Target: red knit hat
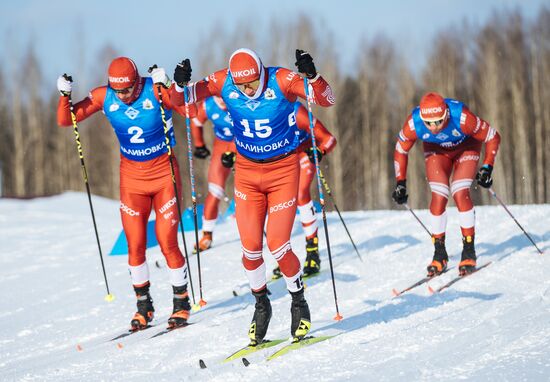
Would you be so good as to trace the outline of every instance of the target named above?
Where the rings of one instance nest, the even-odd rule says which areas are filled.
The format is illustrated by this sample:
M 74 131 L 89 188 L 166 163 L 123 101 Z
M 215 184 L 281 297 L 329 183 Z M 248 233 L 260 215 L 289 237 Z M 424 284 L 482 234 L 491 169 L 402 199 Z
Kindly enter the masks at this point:
M 108 69 L 108 78 L 110 87 L 117 90 L 125 89 L 133 86 L 136 81 L 139 77 L 139 73 L 135 64 L 132 60 L 126 57 L 118 57 L 113 60 L 110 65 Z
M 229 60 L 229 69 L 235 84 L 241 84 L 254 81 L 260 78 L 261 71 L 263 68 L 261 61 L 256 53 L 252 50 L 243 48 L 235 51 L 231 56 Z
M 425 121 L 435 121 L 443 119 L 446 115 L 447 110 L 447 106 L 443 97 L 436 93 L 431 92 L 424 95 L 420 102 L 420 118 Z

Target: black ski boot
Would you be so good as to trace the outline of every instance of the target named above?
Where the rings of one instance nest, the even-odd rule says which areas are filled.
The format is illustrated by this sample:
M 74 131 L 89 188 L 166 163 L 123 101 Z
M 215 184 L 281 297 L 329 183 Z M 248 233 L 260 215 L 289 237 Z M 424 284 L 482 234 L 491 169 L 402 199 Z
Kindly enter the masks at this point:
M 306 258 L 303 270 L 303 277 L 308 277 L 320 272 L 320 265 L 321 263 L 319 255 L 318 241 L 318 237 L 316 236 L 307 240 L 306 245 Z
M 148 283 L 141 287 L 134 287 L 137 299 L 137 311 L 131 321 L 131 330 L 134 331 L 145 329 L 152 320 L 154 316 L 154 312 L 153 301 L 149 293 L 150 284 Z
M 292 297 L 291 310 L 291 334 L 293 337 L 293 342 L 297 342 L 304 338 L 310 330 L 311 326 L 311 321 L 309 308 L 304 296 L 304 290 L 303 287 L 300 291 L 294 292 L 290 292 Z
M 187 325 L 187 321 L 190 315 L 191 306 L 187 289 L 187 284 L 182 286 L 173 286 L 173 312 L 168 321 L 168 327 L 173 328 L 185 326 Z
M 476 268 L 476 259 L 477 259 L 475 250 L 474 239 L 474 235 L 470 236 L 466 236 L 462 238 L 463 246 L 461 261 L 459 264 L 459 275 L 462 276 L 472 273 Z
M 258 292 L 252 292 L 256 299 L 255 310 L 249 330 L 248 335 L 251 340 L 249 346 L 255 346 L 262 343 L 267 332 L 272 313 L 271 305 L 267 293 L 268 293 L 267 287 Z
M 427 276 L 430 277 L 436 276 L 440 274 L 446 270 L 448 261 L 448 255 L 445 246 L 445 236 L 439 238 L 433 238 L 434 248 L 434 254 L 433 259 L 431 263 L 427 268 L 428 273 Z

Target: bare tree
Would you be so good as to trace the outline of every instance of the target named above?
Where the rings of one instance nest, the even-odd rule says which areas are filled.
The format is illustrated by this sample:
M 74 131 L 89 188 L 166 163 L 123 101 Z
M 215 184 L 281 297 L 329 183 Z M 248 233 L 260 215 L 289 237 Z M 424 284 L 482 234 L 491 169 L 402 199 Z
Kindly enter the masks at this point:
M 44 195 L 45 191 L 45 182 L 46 176 L 43 166 L 45 159 L 45 146 L 44 146 L 46 127 L 42 125 L 43 112 L 42 99 L 40 92 L 41 86 L 41 75 L 38 60 L 34 52 L 34 47 L 31 43 L 23 60 L 23 72 L 27 74 L 22 79 L 22 87 L 26 94 L 26 101 L 25 105 L 26 113 L 26 125 L 27 137 L 25 161 L 25 177 L 28 182 L 26 196 L 37 196 Z
M 515 202 L 522 204 L 534 202 L 534 174 L 531 170 L 534 165 L 534 157 L 530 147 L 534 137 L 533 131 L 530 127 L 532 115 L 527 70 L 529 66 L 527 59 L 525 39 L 523 31 L 523 20 L 517 12 L 506 18 L 505 27 L 506 48 L 505 52 L 506 66 L 508 73 L 507 79 L 508 91 L 510 98 L 509 112 L 513 133 L 513 142 L 514 148 L 512 155 L 515 175 L 513 185 L 515 192 Z
M 337 189 L 341 192 L 339 201 L 342 200 L 342 209 L 358 209 L 365 193 L 365 187 L 364 178 L 362 174 L 364 161 L 363 162 L 361 120 L 363 116 L 363 112 L 360 104 L 361 98 L 357 96 L 361 91 L 357 81 L 351 78 L 344 79 L 344 81 L 337 106 L 336 104 L 338 116 L 337 124 L 338 130 L 337 129 L 340 151 L 340 155 L 335 158 L 340 168 L 338 174 L 337 181 L 343 184 Z
M 478 109 L 473 111 L 498 130 L 502 137 L 500 149 L 494 169 L 495 190 L 507 200 L 514 200 L 513 178 L 510 173 L 513 166 L 510 155 L 512 138 L 510 122 L 506 110 L 506 106 L 503 102 L 505 94 L 504 81 L 505 76 L 503 72 L 501 55 L 505 44 L 502 38 L 498 18 L 495 17 L 492 22 L 484 27 L 480 32 L 476 40 L 475 60 L 473 64 L 474 78 L 474 95 Z M 489 202 L 489 195 L 484 195 L 484 200 Z
M 395 96 L 396 102 L 395 112 L 398 115 L 393 115 L 394 121 L 392 128 L 393 143 L 397 142 L 397 133 L 414 107 L 417 105 L 421 95 L 414 77 L 410 70 L 405 66 L 404 61 L 399 59 L 399 64 L 395 81 L 398 92 Z M 429 193 L 425 171 L 424 157 L 421 148 L 412 149 L 408 154 L 407 177 L 407 188 L 409 189 L 410 203 L 416 208 L 420 207 L 424 208 L 428 205 L 429 199 L 428 197 Z M 389 194 L 395 185 L 392 181 L 390 190 L 387 190 L 389 198 Z
M 536 203 L 548 203 L 550 199 L 550 114 L 550 109 L 546 106 L 550 96 L 550 9 L 541 9 L 538 19 L 530 31 L 529 50 L 531 67 L 530 68 L 532 80 L 532 96 L 534 133 L 535 171 L 536 184 L 535 188 L 536 194 Z
M 398 72 L 395 52 L 392 42 L 380 35 L 370 44 L 364 43 L 362 49 L 363 55 L 359 75 L 360 96 L 363 110 L 362 133 L 357 139 L 362 139 L 362 146 L 361 151 L 364 163 L 362 177 L 365 183 L 366 208 L 387 208 L 391 207 L 390 190 L 393 184 L 393 148 L 395 144 L 395 136 L 399 128 L 396 124 L 397 118 L 392 107 L 399 93 L 394 82 Z M 388 174 L 391 176 L 379 176 L 382 174 Z
M 9 84 L 11 99 L 11 112 L 8 120 L 10 133 L 12 150 L 11 173 L 12 180 L 9 194 L 12 196 L 17 196 L 21 197 L 26 195 L 26 184 L 24 160 L 25 160 L 25 149 L 24 114 L 24 110 L 21 87 L 16 83 Z M 8 39 L 11 43 L 6 44 L 9 48 L 9 67 L 12 75 L 8 78 L 17 78 L 19 59 L 18 42 L 12 35 L 8 35 Z
M 8 193 L 11 181 L 13 178 L 11 171 L 12 165 L 10 152 L 11 150 L 11 140 L 12 142 L 11 132 L 9 128 L 10 124 L 10 111 L 7 98 L 8 90 L 6 87 L 5 79 L 2 71 L 0 68 L 0 197 Z

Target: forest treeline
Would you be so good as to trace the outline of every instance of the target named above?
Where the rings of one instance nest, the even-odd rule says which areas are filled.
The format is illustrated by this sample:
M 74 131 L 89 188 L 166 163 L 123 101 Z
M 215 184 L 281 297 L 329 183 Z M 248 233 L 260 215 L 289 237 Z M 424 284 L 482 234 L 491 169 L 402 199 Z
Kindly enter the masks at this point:
M 394 185 L 393 152 L 397 134 L 409 113 L 426 91 L 436 91 L 445 96 L 461 100 L 475 113 L 487 121 L 501 133 L 502 140 L 494 171 L 494 190 L 510 204 L 546 203 L 550 201 L 550 56 L 550 9 L 542 8 L 534 19 L 526 20 L 518 10 L 496 13 L 483 25 L 474 27 L 465 23 L 441 31 L 429 41 L 428 56 L 409 57 L 401 52 L 408 41 L 393 41 L 383 36 L 365 39 L 357 48 L 352 70 L 342 70 L 339 64 L 339 47 L 330 32 L 316 27 L 308 17 L 302 16 L 283 25 L 273 20 L 262 40 L 243 26 L 231 31 L 216 29 L 197 39 L 204 48 L 193 60 L 193 80 L 225 66 L 232 50 L 244 46 L 258 50 L 265 65 L 293 68 L 293 51 L 298 47 L 310 50 L 318 69 L 333 87 L 338 102 L 332 109 L 315 108 L 314 112 L 339 140 L 336 151 L 322 160 L 321 166 L 339 208 L 347 210 L 396 208 L 390 197 Z M 8 74 L 0 71 L 0 145 L 1 195 L 5 197 L 30 197 L 56 194 L 68 190 L 85 190 L 72 128 L 58 128 L 56 121 L 58 94 L 55 86 L 45 89 L 44 84 L 55 84 L 55 79 L 43 78 L 39 61 L 31 45 L 14 64 L 22 75 L 16 84 L 7 83 Z M 111 128 L 101 112 L 78 124 L 92 193 L 118 199 L 119 145 Z M 421 144 L 411 151 L 407 180 L 411 207 L 426 208 L 429 201 L 429 188 L 426 181 Z M 106 70 L 111 59 L 125 53 L 106 46 L 94 61 L 95 72 L 86 76 L 97 81 L 80 81 L 75 72 L 75 100 L 82 99 L 92 88 L 106 83 Z M 189 178 L 185 122 L 181 117 L 174 117 L 178 142 L 176 151 L 184 179 L 184 199 L 190 205 Z M 199 203 L 206 197 L 206 177 L 208 161 L 194 159 L 194 165 Z M 488 192 L 473 185 L 473 196 L 479 205 L 491 200 Z M 211 148 L 211 129 L 206 129 L 206 139 Z M 184 51 L 174 58 L 174 64 L 186 56 Z M 137 63 L 141 69 L 152 63 Z M 231 194 L 231 180 L 225 192 Z M 91 83 L 89 89 L 82 86 Z

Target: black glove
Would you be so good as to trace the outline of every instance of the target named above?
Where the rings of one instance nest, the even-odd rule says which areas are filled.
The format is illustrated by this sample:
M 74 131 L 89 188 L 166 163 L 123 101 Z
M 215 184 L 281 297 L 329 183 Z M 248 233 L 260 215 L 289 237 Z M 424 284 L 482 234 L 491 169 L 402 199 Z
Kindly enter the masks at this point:
M 491 187 L 493 180 L 491 176 L 493 168 L 491 165 L 486 164 L 481 167 L 478 172 L 476 176 L 477 183 L 482 187 L 487 188 Z
M 408 199 L 408 196 L 406 188 L 406 180 L 398 180 L 397 183 L 396 187 L 392 194 L 392 197 L 395 202 L 400 205 L 406 203 Z
M 313 147 L 310 147 L 306 149 L 305 152 L 308 156 L 310 161 L 315 164 L 314 150 Z M 323 155 L 321 150 L 318 149 L 320 148 L 316 148 L 315 150 L 317 153 L 318 162 L 320 163 L 322 159 Z
M 224 167 L 228 168 L 232 168 L 235 162 L 236 157 L 236 153 L 235 152 L 227 151 L 228 152 L 224 152 L 221 157 L 221 162 Z
M 195 147 L 194 153 L 193 153 L 196 158 L 203 159 L 207 158 L 210 154 L 210 152 L 206 146 L 199 146 Z
M 178 63 L 175 69 L 174 74 L 174 80 L 180 87 L 184 87 L 191 79 L 192 68 L 189 59 L 185 59 L 180 63 Z
M 295 65 L 297 66 L 299 72 L 304 74 L 308 79 L 313 79 L 317 74 L 316 69 L 311 56 L 308 52 L 298 49 L 296 49 L 296 61 Z

